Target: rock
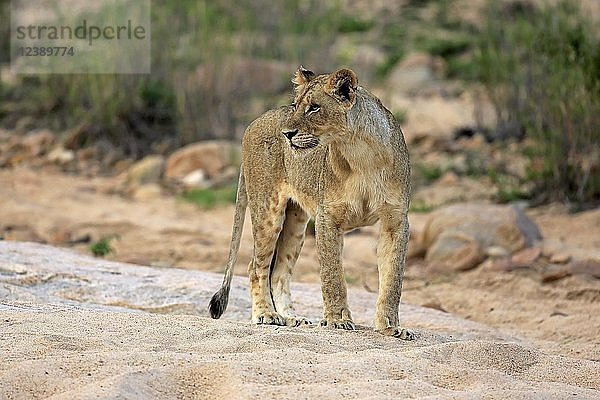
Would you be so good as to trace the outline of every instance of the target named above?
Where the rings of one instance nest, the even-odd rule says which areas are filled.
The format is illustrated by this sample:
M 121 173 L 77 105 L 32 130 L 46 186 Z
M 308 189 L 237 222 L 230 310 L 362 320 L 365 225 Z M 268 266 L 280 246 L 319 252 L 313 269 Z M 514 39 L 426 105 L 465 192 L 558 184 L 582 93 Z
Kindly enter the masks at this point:
M 425 258 L 426 262 L 436 264 L 438 272 L 452 272 L 468 270 L 475 267 L 483 260 L 484 256 L 477 241 L 472 237 L 456 231 L 447 231 L 442 233 L 427 251 Z
M 571 255 L 569 253 L 563 252 L 559 252 L 551 255 L 550 260 L 551 263 L 556 264 L 564 264 L 568 263 L 571 259 Z
M 542 252 L 540 247 L 532 247 L 530 248 L 526 248 L 517 252 L 513 254 L 511 260 L 514 265 L 518 267 L 525 267 L 530 266 L 540 257 Z
M 474 267 L 483 260 L 486 255 L 486 249 L 493 247 L 503 248 L 508 252 L 513 253 L 531 245 L 542 237 L 534 223 L 519 209 L 515 206 L 490 205 L 474 203 L 463 203 L 449 206 L 439 209 L 431 213 L 418 239 L 419 243 L 425 250 L 425 258 L 427 262 L 445 266 L 448 271 L 464 270 Z M 537 248 L 535 258 L 539 257 L 541 250 Z
M 454 203 L 468 201 L 467 202 L 489 200 L 493 195 L 494 186 L 490 183 L 481 180 L 477 180 L 466 177 L 459 178 L 454 184 L 450 179 L 443 183 L 436 181 L 432 184 L 422 187 L 415 191 L 411 201 L 428 205 L 435 208 Z
M 203 188 L 207 186 L 208 182 L 206 177 L 206 173 L 201 169 L 198 169 L 191 172 L 184 177 L 181 181 L 186 189 Z
M 127 181 L 128 188 L 132 188 L 151 183 L 157 183 L 160 181 L 163 171 L 165 162 L 163 156 L 159 155 L 151 155 L 145 157 L 131 166 L 128 172 Z
M 510 254 L 509 253 L 504 247 L 498 246 L 490 246 L 485 249 L 485 254 L 489 257 L 496 258 L 501 258 L 506 257 Z
M 156 183 L 148 183 L 136 187 L 131 190 L 130 194 L 133 199 L 141 201 L 153 199 L 158 198 L 162 196 L 162 188 Z
M 51 131 L 46 129 L 42 129 L 28 134 L 21 140 L 21 146 L 26 152 L 28 156 L 32 157 L 36 157 L 47 153 L 50 147 L 55 143 L 56 139 L 55 135 Z
M 481 266 L 477 267 L 487 271 L 498 272 L 509 272 L 515 269 L 509 257 L 504 257 L 500 258 L 489 258 L 479 265 Z
M 563 265 L 548 265 L 543 268 L 541 280 L 545 283 L 556 281 L 567 277 L 572 274 L 571 270 L 567 267 Z
M 597 363 L 588 354 L 556 355 L 547 348 L 557 349 L 561 336 L 544 347 L 521 334 L 415 305 L 399 304 L 403 323 L 417 329 L 417 342 L 402 342 L 364 328 L 357 333 L 313 327 L 258 326 L 248 321 L 251 307 L 247 278 L 234 275 L 228 310 L 221 320 L 210 319 L 206 305 L 222 281 L 223 275 L 194 270 L 154 268 L 119 263 L 83 256 L 72 251 L 37 244 L 0 242 L 0 317 L 2 345 L 0 349 L 0 392 L 5 399 L 54 397 L 72 399 L 105 398 L 239 398 L 242 393 L 281 400 L 298 398 L 298 388 L 301 384 L 305 398 L 405 398 L 417 393 L 426 398 L 449 399 L 462 392 L 462 398 L 481 398 L 483 394 L 498 398 L 543 398 L 598 398 Z M 320 285 L 292 282 L 292 290 L 298 314 L 318 321 L 322 315 Z M 354 289 L 352 295 L 353 317 L 358 325 L 372 325 L 376 294 Z M 595 326 L 598 318 L 591 312 L 590 326 Z
M 58 146 L 51 150 L 47 157 L 48 161 L 60 165 L 65 165 L 71 162 L 75 159 L 75 153 L 71 150 L 66 149 L 62 146 Z
M 575 261 L 570 264 L 569 267 L 572 274 L 583 274 L 592 276 L 592 277 L 600 279 L 600 261 L 591 259 L 585 260 Z
M 200 170 L 204 171 L 208 179 L 214 179 L 227 167 L 237 163 L 239 159 L 239 145 L 226 141 L 205 141 L 188 145 L 176 151 L 169 156 L 166 163 L 165 172 L 165 180 L 172 182 L 181 182 L 189 174 L 195 171 Z

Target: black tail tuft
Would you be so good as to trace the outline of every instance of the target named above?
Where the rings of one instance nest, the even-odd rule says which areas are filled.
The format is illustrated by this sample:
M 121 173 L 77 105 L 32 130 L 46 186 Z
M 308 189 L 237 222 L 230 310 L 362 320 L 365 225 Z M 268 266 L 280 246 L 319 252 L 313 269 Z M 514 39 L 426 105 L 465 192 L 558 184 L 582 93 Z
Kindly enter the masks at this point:
M 228 302 L 229 290 L 229 286 L 223 286 L 219 291 L 214 294 L 210 301 L 209 306 L 210 314 L 213 319 L 217 319 L 221 317 L 227 307 Z

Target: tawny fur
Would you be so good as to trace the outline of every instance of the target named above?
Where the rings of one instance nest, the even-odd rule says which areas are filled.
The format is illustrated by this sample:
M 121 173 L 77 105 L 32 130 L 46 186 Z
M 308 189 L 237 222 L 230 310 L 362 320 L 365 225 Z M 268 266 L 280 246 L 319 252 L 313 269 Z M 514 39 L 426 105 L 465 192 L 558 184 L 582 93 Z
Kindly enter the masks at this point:
M 252 123 L 244 134 L 242 148 L 242 166 L 231 248 L 223 286 L 212 298 L 210 308 L 212 318 L 219 318 L 226 308 L 232 274 L 240 239 L 246 203 L 250 206 L 254 241 L 254 256 L 248 268 L 252 301 L 252 320 L 259 324 L 297 325 L 311 322 L 296 315 L 291 303 L 289 286 L 291 274 L 304 240 L 304 233 L 309 216 L 314 219 L 324 307 L 321 325 L 347 329 L 355 328 L 347 302 L 347 293 L 342 264 L 343 232 L 382 221 L 377 252 L 380 284 L 375 317 L 375 329 L 381 333 L 407 339 L 414 339 L 414 333 L 399 327 L 398 315 L 408 238 L 408 219 L 410 166 L 408 153 L 399 123 L 374 95 L 357 85 L 356 73 L 347 69 L 340 69 L 331 74 L 319 75 L 300 67 L 293 79 L 295 86 L 294 104 L 266 112 Z

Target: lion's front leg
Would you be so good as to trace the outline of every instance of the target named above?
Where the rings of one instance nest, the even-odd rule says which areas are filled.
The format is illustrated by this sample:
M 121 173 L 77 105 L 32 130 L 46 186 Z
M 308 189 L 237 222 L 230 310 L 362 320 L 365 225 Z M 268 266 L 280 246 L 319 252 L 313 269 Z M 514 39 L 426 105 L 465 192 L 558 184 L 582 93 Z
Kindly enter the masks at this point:
M 324 308 L 323 312 L 324 316 L 321 325 L 336 328 L 352 330 L 355 328 L 347 302 L 347 292 L 341 259 L 343 243 L 343 236 L 342 232 L 329 213 L 320 210 L 317 214 L 315 223 L 317 252 L 320 265 L 320 274 Z
M 379 290 L 375 318 L 375 329 L 382 334 L 396 337 L 407 340 L 415 340 L 415 334 L 411 331 L 399 327 L 399 306 L 401 295 L 406 253 L 408 244 L 409 229 L 407 211 L 391 205 L 385 205 L 380 215 L 381 227 L 377 251 L 379 276 Z

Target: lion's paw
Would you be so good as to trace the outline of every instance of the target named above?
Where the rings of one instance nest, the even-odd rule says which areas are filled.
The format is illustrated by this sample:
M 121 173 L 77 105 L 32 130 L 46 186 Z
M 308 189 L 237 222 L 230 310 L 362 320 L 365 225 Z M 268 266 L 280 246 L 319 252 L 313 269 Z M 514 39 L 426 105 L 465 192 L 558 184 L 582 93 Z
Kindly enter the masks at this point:
M 320 325 L 324 327 L 335 328 L 335 329 L 354 330 L 356 329 L 355 325 L 353 321 L 349 319 L 341 319 L 325 318 L 321 320 Z
M 313 324 L 312 323 L 312 321 L 311 321 L 306 318 L 298 316 L 293 316 L 295 317 L 285 317 L 285 321 L 287 326 L 292 327 L 304 326 Z
M 414 331 L 402 328 L 396 327 L 388 327 L 388 328 L 381 330 L 376 331 L 387 336 L 391 336 L 399 339 L 411 341 L 416 339 L 416 334 Z
M 286 319 L 276 312 L 267 311 L 260 313 L 253 318 L 253 320 L 256 324 L 277 325 L 281 326 L 286 325 Z

